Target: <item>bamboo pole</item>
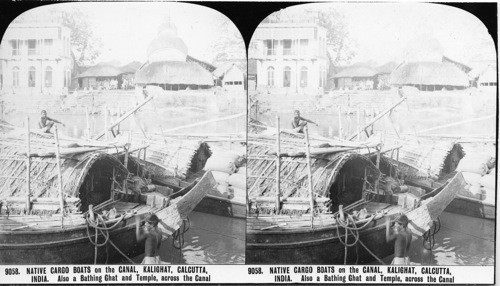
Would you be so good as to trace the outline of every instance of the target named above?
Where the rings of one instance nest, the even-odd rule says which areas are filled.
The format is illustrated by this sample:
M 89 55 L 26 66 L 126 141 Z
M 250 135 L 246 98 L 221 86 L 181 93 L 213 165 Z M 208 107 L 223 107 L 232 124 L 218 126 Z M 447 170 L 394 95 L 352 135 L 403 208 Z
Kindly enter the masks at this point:
M 435 130 L 445 128 L 459 125 L 467 123 L 469 123 L 486 120 L 487 119 L 494 118 L 497 116 L 494 114 L 486 116 L 483 117 L 465 120 L 458 122 L 453 123 L 439 126 L 415 132 L 417 134 Z
M 86 118 L 86 122 L 87 138 L 89 139 L 91 138 L 90 121 L 88 107 L 85 107 Z
M 198 126 L 210 123 L 221 121 L 228 120 L 240 117 L 245 116 L 246 113 L 244 112 L 225 117 L 213 119 L 195 123 L 177 127 L 163 131 L 166 132 L 171 132 L 187 128 Z
M 55 130 L 54 134 L 56 145 L 56 156 L 58 175 L 58 180 L 59 190 L 60 200 L 61 220 L 61 228 L 63 228 L 64 224 L 64 197 L 62 183 L 62 173 L 60 164 L 59 143 L 58 132 L 57 125 L 55 125 Z
M 357 123 L 356 127 L 357 135 L 357 140 L 359 143 L 360 139 L 360 132 L 361 134 L 360 125 L 360 107 L 358 104 L 357 109 Z
M 342 139 L 342 129 L 341 112 L 341 107 L 339 104 L 338 109 L 338 135 L 339 139 L 343 140 Z
M 276 202 L 275 200 L 276 208 L 276 213 L 279 214 L 280 212 L 280 172 L 281 168 L 280 159 L 280 120 L 279 116 L 276 116 L 276 126 L 277 130 L 276 147 L 277 152 L 276 161 Z
M 148 96 L 146 99 L 133 108 L 117 119 L 117 121 L 112 124 L 108 127 L 107 127 L 105 131 L 103 131 L 97 135 L 95 137 L 96 140 L 102 138 L 108 131 L 112 129 L 127 118 L 134 113 L 140 108 L 154 98 L 154 96 Z
M 103 107 L 104 123 L 104 134 L 103 134 L 105 138 L 106 141 L 108 141 L 108 115 L 106 106 Z M 94 138 L 97 139 L 99 138 Z
M 359 132 L 363 132 L 361 130 L 365 130 L 372 125 L 386 114 L 391 111 L 400 104 L 408 98 L 404 97 L 403 97 L 396 103 L 390 107 L 383 111 L 372 120 L 368 123 L 364 125 Z M 351 140 L 358 136 L 358 132 L 355 133 L 348 137 L 348 140 Z
M 309 140 L 307 124 L 304 128 L 305 139 L 306 143 L 307 166 L 308 172 L 308 179 L 309 187 L 310 199 L 311 219 L 311 228 L 313 227 L 314 219 L 314 197 L 312 181 L 312 177 L 311 164 L 310 160 L 311 160 L 310 156 L 309 147 Z
M 26 182 L 27 190 L 26 205 L 26 209 L 29 215 L 30 211 L 31 213 L 31 209 L 30 196 L 31 196 L 30 183 L 31 178 L 30 175 L 30 147 L 30 129 L 29 125 L 30 119 L 29 121 L 29 116 L 27 116 L 26 121 L 27 141 L 27 146 L 26 173 Z

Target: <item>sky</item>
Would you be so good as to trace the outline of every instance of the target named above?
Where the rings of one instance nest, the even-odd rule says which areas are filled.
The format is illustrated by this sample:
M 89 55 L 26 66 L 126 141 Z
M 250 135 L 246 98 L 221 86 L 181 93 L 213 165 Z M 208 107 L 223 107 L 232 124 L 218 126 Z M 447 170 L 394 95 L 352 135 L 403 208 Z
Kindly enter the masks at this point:
M 237 29 L 227 17 L 215 10 L 199 5 L 183 3 L 147 2 L 138 3 L 84 2 L 82 3 L 72 3 L 56 4 L 40 7 L 35 9 L 69 9 L 79 9 L 87 14 L 95 35 L 101 39 L 103 45 L 101 55 L 95 62 L 118 60 L 122 64 L 126 64 L 132 61 L 146 62 L 147 58 L 147 47 L 156 36 L 160 25 L 169 17 L 176 26 L 180 37 L 184 40 L 188 48 L 188 54 L 198 59 L 210 62 L 214 56 L 214 51 L 209 48 L 221 36 L 217 28 L 221 21 L 229 21 L 230 29 Z M 245 57 L 244 47 L 240 53 Z
M 487 30 L 480 20 L 471 14 L 458 8 L 438 4 L 420 3 L 355 3 L 339 4 L 321 3 L 300 5 L 290 8 L 292 13 L 298 13 L 302 10 L 313 7 L 320 8 L 327 6 L 333 6 L 344 15 L 349 32 L 355 44 L 356 56 L 351 62 L 361 62 L 373 60 L 381 64 L 391 61 L 399 62 L 404 60 L 406 50 L 411 49 L 418 50 L 424 48 L 425 43 L 436 40 L 441 44 L 444 54 L 455 60 L 467 63 L 478 57 L 488 57 L 495 60 L 495 51 L 493 41 Z
M 371 60 L 381 64 L 391 61 L 401 62 L 408 55 L 404 53 L 410 48 L 416 51 L 425 51 L 425 45 L 433 39 L 439 42 L 445 55 L 460 62 L 469 63 L 476 58 L 496 58 L 493 42 L 483 24 L 474 16 L 460 9 L 439 4 L 417 3 L 320 3 L 318 4 L 304 4 L 285 9 L 300 14 L 303 9 L 314 7 L 322 8 L 332 5 L 345 15 L 346 23 L 355 47 L 356 55 L 351 63 Z M 77 7 L 88 14 L 96 36 L 102 39 L 103 47 L 102 54 L 95 62 L 117 60 L 123 65 L 133 61 L 145 62 L 147 58 L 146 49 L 156 35 L 159 26 L 169 15 L 178 29 L 178 34 L 187 44 L 190 55 L 201 60 L 211 62 L 217 51 L 209 48 L 224 36 L 218 28 L 221 21 L 229 21 L 227 17 L 216 11 L 196 4 L 151 2 L 133 3 L 93 2 L 89 3 L 71 3 L 48 5 L 52 8 L 59 5 L 62 9 Z M 229 29 L 238 29 L 230 22 Z M 242 48 L 241 57 L 246 57 Z M 45 9 L 47 6 L 36 9 Z

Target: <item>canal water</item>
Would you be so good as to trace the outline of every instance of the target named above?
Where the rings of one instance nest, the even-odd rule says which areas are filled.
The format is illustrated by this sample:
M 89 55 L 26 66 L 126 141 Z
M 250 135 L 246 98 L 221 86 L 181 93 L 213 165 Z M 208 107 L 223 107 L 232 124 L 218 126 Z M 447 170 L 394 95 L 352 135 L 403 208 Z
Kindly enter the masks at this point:
M 126 119 L 120 125 L 120 130 L 132 130 L 135 132 L 141 132 L 141 128 L 146 133 L 161 133 L 177 127 L 185 126 L 204 121 L 208 121 L 233 115 L 234 114 L 213 114 L 187 107 L 149 113 L 141 112 Z M 49 112 L 48 116 L 64 123 L 65 126 L 58 125 L 59 132 L 64 135 L 77 138 L 85 137 L 88 129 L 92 135 L 97 134 L 105 129 L 105 122 L 103 114 L 93 114 L 89 115 L 88 122 L 85 114 L 79 113 L 59 112 L 51 113 Z M 228 120 L 218 121 L 181 129 L 173 133 L 189 133 L 193 134 L 200 133 L 244 133 L 246 130 L 246 116 L 241 116 Z M 26 120 L 26 116 L 30 116 L 30 128 L 37 129 L 40 113 L 35 113 L 17 112 L 5 115 L 5 120 L 14 125 L 20 127 L 24 126 Z M 108 125 L 118 119 L 118 115 L 108 116 Z
M 412 264 L 417 265 L 494 265 L 495 259 L 495 221 L 471 217 L 452 213 L 445 212 L 440 215 L 441 224 L 441 228 L 435 235 L 435 245 L 431 252 L 423 247 L 423 239 L 421 238 L 412 241 L 410 252 L 410 259 Z M 385 264 L 390 264 L 394 256 L 392 255 L 382 259 Z
M 160 250 L 160 257 L 162 261 L 171 264 L 245 264 L 245 238 L 246 220 L 244 219 L 226 217 L 198 212 L 192 212 L 189 216 L 190 226 L 189 230 L 184 235 L 184 246 L 180 249 L 174 247 L 172 237 L 170 237 L 162 242 L 162 246 Z M 141 255 L 132 259 L 137 263 L 140 263 L 145 255 Z

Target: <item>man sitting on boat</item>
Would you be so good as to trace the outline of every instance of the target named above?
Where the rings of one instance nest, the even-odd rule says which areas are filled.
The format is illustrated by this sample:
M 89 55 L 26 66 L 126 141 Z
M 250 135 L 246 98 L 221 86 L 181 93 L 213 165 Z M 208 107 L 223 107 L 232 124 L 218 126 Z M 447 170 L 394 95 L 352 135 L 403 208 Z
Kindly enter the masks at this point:
M 147 217 L 144 228 L 144 233 L 140 234 L 140 217 L 136 215 L 136 236 L 137 242 L 145 241 L 145 256 L 141 264 L 161 264 L 159 253 L 160 245 L 161 247 L 162 233 L 158 228 L 159 218 L 154 214 L 152 214 Z
M 409 250 L 412 238 L 412 232 L 407 227 L 409 221 L 407 215 L 401 214 L 395 223 L 394 227 L 394 231 L 391 235 L 390 230 L 390 219 L 386 220 L 386 241 L 389 243 L 394 241 L 395 245 L 394 250 L 394 258 L 391 264 L 394 265 L 410 265 L 409 254 Z
M 42 110 L 41 113 L 41 118 L 39 123 L 39 127 L 43 133 L 51 133 L 51 131 L 50 131 L 54 124 L 54 123 L 58 123 L 63 125 L 64 127 L 65 125 L 65 124 L 55 119 L 53 119 L 47 116 L 47 112 L 46 110 Z
M 295 131 L 299 133 L 303 133 L 304 126 L 306 126 L 308 122 L 317 126 L 319 126 L 318 124 L 308 119 L 304 118 L 300 116 L 300 112 L 299 110 L 295 110 L 294 113 L 294 117 L 292 123 L 292 127 L 294 130 Z

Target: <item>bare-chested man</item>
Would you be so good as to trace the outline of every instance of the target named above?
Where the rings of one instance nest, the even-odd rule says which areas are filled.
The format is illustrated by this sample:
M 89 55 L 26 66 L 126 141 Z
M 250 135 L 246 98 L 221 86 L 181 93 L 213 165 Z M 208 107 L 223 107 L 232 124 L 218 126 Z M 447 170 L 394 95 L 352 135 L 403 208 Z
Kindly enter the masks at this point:
M 140 218 L 136 215 L 136 238 L 138 242 L 145 241 L 145 256 L 141 264 L 161 264 L 159 253 L 159 250 L 161 246 L 162 236 L 162 232 L 158 228 L 159 218 L 154 214 L 150 214 L 146 219 L 144 229 L 144 233 L 141 234 L 140 229 Z
M 63 125 L 64 127 L 65 125 L 65 124 L 55 119 L 53 119 L 47 116 L 47 114 L 46 110 L 42 110 L 41 113 L 41 118 L 39 122 L 39 127 L 43 133 L 51 133 L 51 128 L 53 127 L 54 123 L 58 123 Z
M 394 226 L 394 230 L 391 234 L 390 227 L 390 219 L 386 220 L 386 241 L 389 243 L 394 241 L 394 258 L 391 264 L 396 265 L 409 265 L 410 262 L 409 257 L 409 251 L 411 243 L 412 237 L 412 232 L 407 227 L 409 221 L 407 216 L 402 213 L 396 221 Z
M 292 123 L 292 127 L 294 130 L 295 131 L 299 133 L 303 133 L 304 126 L 306 126 L 308 122 L 317 126 L 319 126 L 318 124 L 308 119 L 304 118 L 300 116 L 300 112 L 299 110 L 295 110 L 294 113 L 294 117 Z

